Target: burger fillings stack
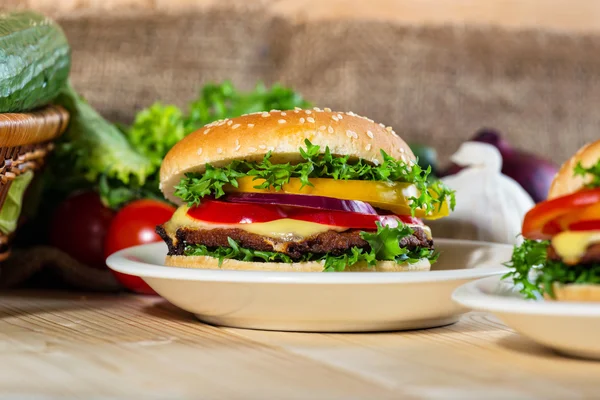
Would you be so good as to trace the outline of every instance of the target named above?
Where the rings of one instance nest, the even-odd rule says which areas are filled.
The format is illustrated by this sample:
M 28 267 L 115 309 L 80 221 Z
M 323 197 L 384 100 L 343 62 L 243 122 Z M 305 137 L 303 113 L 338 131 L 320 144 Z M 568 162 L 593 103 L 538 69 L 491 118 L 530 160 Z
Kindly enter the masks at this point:
M 547 200 L 539 203 L 525 215 L 522 228 L 522 234 L 526 240 L 521 246 L 515 248 L 511 261 L 507 265 L 513 270 L 506 276 L 511 278 L 528 298 L 536 298 L 541 295 L 550 300 L 581 301 L 600 301 L 600 141 L 596 141 L 581 148 L 572 158 L 562 165 L 551 186 Z
M 160 173 L 160 187 L 166 198 L 181 205 L 170 220 L 156 229 L 168 246 L 167 266 L 209 269 L 291 271 L 427 271 L 437 256 L 430 230 L 421 220 L 443 218 L 454 206 L 454 192 L 440 182 L 430 180 L 429 173 L 418 166 L 408 145 L 390 128 L 350 112 L 345 113 L 317 109 L 261 112 L 214 122 L 189 135 L 174 146 L 164 159 Z

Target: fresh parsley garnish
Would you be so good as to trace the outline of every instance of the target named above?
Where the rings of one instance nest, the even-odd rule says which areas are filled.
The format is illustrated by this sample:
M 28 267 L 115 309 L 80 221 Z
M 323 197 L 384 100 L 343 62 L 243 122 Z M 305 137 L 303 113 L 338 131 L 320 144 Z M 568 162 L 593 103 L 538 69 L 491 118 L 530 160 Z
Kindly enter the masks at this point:
M 413 234 L 412 229 L 402 224 L 394 228 L 378 225 L 377 232 L 361 232 L 361 237 L 370 244 L 368 250 L 357 247 L 350 248 L 348 252 L 340 255 L 307 253 L 298 258 L 292 258 L 286 254 L 277 252 L 255 250 L 241 247 L 235 240 L 228 238 L 229 247 L 208 247 L 201 244 L 187 245 L 184 252 L 185 256 L 210 256 L 218 259 L 220 267 L 225 259 L 233 259 L 242 261 L 273 262 L 287 263 L 312 261 L 323 262 L 325 272 L 342 271 L 347 267 L 363 261 L 373 267 L 379 260 L 394 261 L 398 263 L 414 263 L 421 259 L 428 258 L 432 264 L 437 260 L 438 254 L 431 249 L 425 248 L 418 248 L 410 249 L 400 246 L 400 241 L 404 238 Z
M 249 162 L 237 160 L 224 167 L 218 168 L 206 163 L 206 170 L 203 174 L 188 173 L 175 188 L 175 194 L 191 206 L 198 205 L 203 197 L 210 196 L 218 198 L 224 195 L 223 186 L 228 183 L 237 188 L 237 179 L 247 175 L 265 181 L 255 188 L 279 190 L 293 178 L 299 178 L 303 186 L 312 186 L 309 178 L 329 178 L 339 180 L 363 180 L 370 181 L 403 182 L 414 184 L 419 192 L 419 197 L 411 197 L 411 210 L 422 209 L 428 213 L 442 206 L 447 200 L 452 210 L 455 205 L 455 196 L 453 191 L 440 181 L 430 179 L 431 168 L 423 169 L 417 164 L 410 165 L 403 161 L 394 159 L 381 150 L 383 161 L 380 165 L 373 165 L 361 159 L 352 162 L 349 156 L 337 156 L 332 154 L 327 146 L 324 152 L 320 152 L 320 146 L 314 145 L 307 139 L 305 141 L 306 149 L 300 148 L 299 151 L 304 161 L 297 164 L 274 164 L 270 161 L 271 152 L 267 153 L 260 162 Z
M 580 176 L 586 178 L 591 175 L 592 178 L 591 181 L 586 184 L 585 187 L 590 188 L 600 188 L 600 159 L 597 163 L 585 169 L 579 161 L 574 169 L 574 176 Z
M 526 239 L 521 245 L 515 247 L 510 261 L 504 264 L 512 270 L 502 277 L 502 279 L 511 278 L 520 291 L 526 298 L 535 299 L 546 294 L 554 299 L 553 283 L 566 284 L 600 284 L 600 264 L 574 265 L 566 265 L 562 261 L 548 259 L 547 252 L 550 241 L 538 241 Z

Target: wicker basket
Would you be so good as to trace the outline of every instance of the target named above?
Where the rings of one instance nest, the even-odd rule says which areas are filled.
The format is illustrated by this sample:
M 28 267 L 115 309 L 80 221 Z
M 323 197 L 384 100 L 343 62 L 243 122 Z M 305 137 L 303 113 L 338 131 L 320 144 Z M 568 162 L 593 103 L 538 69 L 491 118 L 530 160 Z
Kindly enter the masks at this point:
M 8 113 L 0 114 L 0 210 L 4 207 L 11 185 L 18 176 L 28 171 L 39 171 L 43 165 L 49 152 L 53 149 L 53 141 L 59 137 L 65 130 L 68 124 L 69 116 L 66 110 L 58 106 L 50 105 L 38 110 L 26 113 Z M 16 231 L 8 233 L 0 232 L 0 261 L 4 260 L 10 255 L 10 243 Z

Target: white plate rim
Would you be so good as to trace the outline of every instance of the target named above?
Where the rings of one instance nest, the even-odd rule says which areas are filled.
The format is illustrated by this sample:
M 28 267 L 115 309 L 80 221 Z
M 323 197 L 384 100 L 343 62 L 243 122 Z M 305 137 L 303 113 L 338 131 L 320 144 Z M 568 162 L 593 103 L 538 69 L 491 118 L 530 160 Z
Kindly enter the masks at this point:
M 229 270 L 207 270 L 157 265 L 129 259 L 144 252 L 155 251 L 156 247 L 165 248 L 164 242 L 158 242 L 136 246 L 121 250 L 109 256 L 106 261 L 107 265 L 115 271 L 145 278 L 222 282 L 276 283 L 301 284 L 390 284 L 428 282 L 475 279 L 506 273 L 508 269 L 502 265 L 480 267 L 458 270 L 444 270 L 424 272 L 420 271 L 410 272 L 380 272 L 376 273 L 354 272 L 334 273 L 312 272 L 235 271 Z M 436 241 L 447 245 L 468 246 L 484 246 L 503 247 L 507 250 L 513 246 L 507 244 L 455 239 L 440 239 Z
M 503 314 L 519 314 L 570 317 L 577 317 L 596 318 L 600 317 L 600 304 L 596 303 L 574 302 L 564 302 L 537 300 L 530 300 L 523 298 L 510 297 L 503 295 L 497 295 L 486 293 L 480 288 L 481 285 L 493 282 L 497 285 L 501 283 L 501 276 L 497 275 L 482 278 L 466 283 L 458 287 L 452 294 L 452 300 L 465 307 L 475 310 Z

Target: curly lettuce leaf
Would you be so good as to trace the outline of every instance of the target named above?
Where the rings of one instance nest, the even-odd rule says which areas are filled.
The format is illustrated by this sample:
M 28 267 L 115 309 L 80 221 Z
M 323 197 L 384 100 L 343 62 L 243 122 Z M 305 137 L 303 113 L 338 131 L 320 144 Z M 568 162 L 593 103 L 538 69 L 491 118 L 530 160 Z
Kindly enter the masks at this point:
M 511 270 L 504 275 L 502 279 L 511 279 L 523 296 L 529 299 L 537 299 L 546 294 L 555 299 L 554 284 L 600 284 L 600 264 L 572 265 L 566 265 L 562 261 L 549 259 L 547 253 L 551 242 L 525 239 L 522 244 L 514 247 L 510 262 L 503 264 Z

